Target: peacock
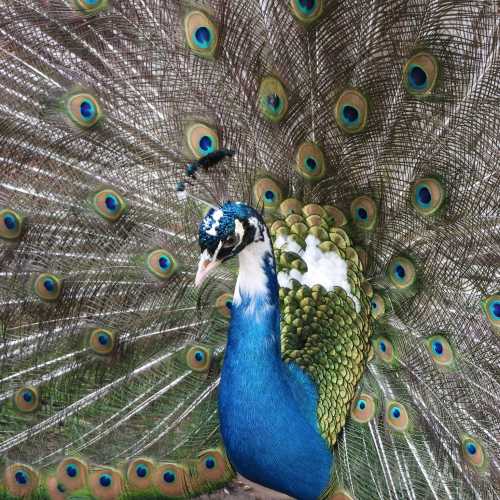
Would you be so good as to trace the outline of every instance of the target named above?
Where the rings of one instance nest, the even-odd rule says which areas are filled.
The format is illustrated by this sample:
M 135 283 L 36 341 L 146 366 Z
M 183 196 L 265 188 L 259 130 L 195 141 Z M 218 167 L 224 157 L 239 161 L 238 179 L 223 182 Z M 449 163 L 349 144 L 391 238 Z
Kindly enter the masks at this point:
M 500 124 L 500 17 L 494 0 L 0 0 L 0 498 L 135 500 L 198 497 L 226 488 L 237 475 L 300 500 L 492 499 L 500 497 L 500 195 L 498 143 Z

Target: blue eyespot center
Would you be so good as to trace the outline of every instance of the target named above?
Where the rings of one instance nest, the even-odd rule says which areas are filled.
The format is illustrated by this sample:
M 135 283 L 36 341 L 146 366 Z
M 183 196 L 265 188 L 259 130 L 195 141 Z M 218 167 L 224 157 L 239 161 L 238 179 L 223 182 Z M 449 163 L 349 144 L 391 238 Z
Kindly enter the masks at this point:
M 475 444 L 470 442 L 470 443 L 467 444 L 466 447 L 467 452 L 471 455 L 475 455 L 477 451 L 477 448 Z
M 143 464 L 141 464 L 136 467 L 136 473 L 138 477 L 143 478 L 147 476 L 148 470 L 147 466 Z
M 195 32 L 195 39 L 198 45 L 202 48 L 206 48 L 209 46 L 211 39 L 211 35 L 210 31 L 207 27 L 203 26 L 198 28 L 197 28 Z
M 99 482 L 101 486 L 106 487 L 106 488 L 110 486 L 112 482 L 112 479 L 110 475 L 108 474 L 102 474 L 99 478 Z
M 232 307 L 232 302 L 231 300 L 227 300 L 225 304 L 228 309 L 231 309 Z
M 23 392 L 22 396 L 24 401 L 28 403 L 30 403 L 33 401 L 34 397 L 34 396 L 31 390 L 27 390 Z
M 275 110 L 276 110 L 279 108 L 281 100 L 280 99 L 278 95 L 273 93 L 273 94 L 268 95 L 267 100 L 268 105 Z
M 360 207 L 362 208 L 358 208 L 357 212 L 358 218 L 362 220 L 366 220 L 368 218 L 368 214 L 365 208 Z
M 366 401 L 362 399 L 359 399 L 357 403 L 357 408 L 360 410 L 364 410 L 366 407 Z
M 424 205 L 429 205 L 432 199 L 431 193 L 429 189 L 425 186 L 421 187 L 417 190 L 417 197 L 419 202 Z
M 66 492 L 65 491 L 65 488 L 63 484 L 62 483 L 58 483 L 57 486 L 57 490 L 62 493 Z
M 212 139 L 208 136 L 202 136 L 199 142 L 200 149 L 204 151 L 205 152 L 210 152 L 212 149 Z
M 351 124 L 355 122 L 359 118 L 359 114 L 358 110 L 354 107 L 349 105 L 347 105 L 343 107 L 342 113 L 344 118 L 347 122 Z
M 299 5 L 304 12 L 308 13 L 312 11 L 315 7 L 316 5 L 316 1 L 314 0 L 299 0 Z
M 171 471 L 167 471 L 163 474 L 163 478 L 165 482 L 170 483 L 174 482 L 176 478 L 175 473 Z
M 3 220 L 6 228 L 11 231 L 17 228 L 17 222 L 16 218 L 12 215 L 10 214 L 6 214 L 8 215 L 5 215 Z
M 18 484 L 22 485 L 26 485 L 28 482 L 28 476 L 25 471 L 19 470 L 15 472 L 15 479 Z
M 56 288 L 56 285 L 55 281 L 51 278 L 46 278 L 43 283 L 44 288 L 49 292 L 54 292 Z
M 94 104 L 89 100 L 87 99 L 83 99 L 80 105 L 80 111 L 81 115 L 84 120 L 88 121 L 92 120 L 95 116 L 96 111 L 95 108 Z
M 212 469 L 215 467 L 216 463 L 214 458 L 212 457 L 207 457 L 205 461 L 205 465 L 207 469 Z
M 415 88 L 420 89 L 425 88 L 427 81 L 427 75 L 425 71 L 421 67 L 417 66 L 412 66 L 408 74 L 408 77 L 410 85 Z
M 100 0 L 85 0 L 85 4 L 89 6 L 94 6 L 100 3 L 102 1 Z
M 432 342 L 432 349 L 435 354 L 440 356 L 441 355 L 443 354 L 443 349 L 444 351 L 443 345 L 441 341 L 436 340 Z
M 273 191 L 267 190 L 264 194 L 265 199 L 269 201 L 275 200 L 274 199 L 275 195 Z
M 391 411 L 391 414 L 394 419 L 399 419 L 401 415 L 401 412 L 399 408 L 397 407 L 393 407 Z
M 317 167 L 317 163 L 315 159 L 310 157 L 309 156 L 306 160 L 306 167 L 309 171 L 313 172 Z
M 375 301 L 371 301 L 371 305 L 372 309 L 376 309 L 377 307 L 377 305 Z
M 380 341 L 379 346 L 381 352 L 385 353 L 387 349 L 386 343 L 384 341 Z
M 159 265 L 162 270 L 168 270 L 170 267 L 170 259 L 166 256 L 162 255 L 159 259 Z
M 196 351 L 195 353 L 195 357 L 196 361 L 201 362 L 204 360 L 205 356 L 205 354 L 201 351 Z
M 105 199 L 105 202 L 107 209 L 113 212 L 116 211 L 119 205 L 118 199 L 115 196 L 111 195 L 107 195 Z
M 490 310 L 492 315 L 497 319 L 500 319 L 500 301 L 493 301 L 490 306 Z
M 77 476 L 78 471 L 77 467 L 73 464 L 69 464 L 66 468 L 66 472 L 69 477 L 73 478 Z
M 398 264 L 395 269 L 395 272 L 397 276 L 401 279 L 402 279 L 405 277 L 406 273 L 404 268 L 402 265 Z
M 98 340 L 101 345 L 106 346 L 109 342 L 109 335 L 105 333 L 101 333 L 98 337 Z

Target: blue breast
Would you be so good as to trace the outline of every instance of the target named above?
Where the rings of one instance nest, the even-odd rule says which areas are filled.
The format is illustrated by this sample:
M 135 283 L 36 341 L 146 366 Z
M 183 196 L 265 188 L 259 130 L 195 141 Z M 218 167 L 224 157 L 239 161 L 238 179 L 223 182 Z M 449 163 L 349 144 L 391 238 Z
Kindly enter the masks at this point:
M 249 298 L 243 296 L 240 304 L 233 304 L 232 316 L 219 393 L 219 413 L 222 435 L 229 458 L 238 471 L 247 478 L 300 499 L 316 499 L 329 485 L 333 464 L 332 453 L 318 431 L 316 416 L 317 394 L 313 383 L 298 367 L 285 364 L 281 361 L 279 331 L 279 303 L 271 301 L 270 305 L 265 297 L 255 307 L 248 310 Z

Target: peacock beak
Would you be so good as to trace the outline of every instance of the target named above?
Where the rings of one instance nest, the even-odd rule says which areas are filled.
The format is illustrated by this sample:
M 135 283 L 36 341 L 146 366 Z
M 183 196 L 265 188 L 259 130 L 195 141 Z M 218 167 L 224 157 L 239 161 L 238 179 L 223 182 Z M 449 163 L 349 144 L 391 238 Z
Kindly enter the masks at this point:
M 217 260 L 217 252 L 211 257 L 206 249 L 201 255 L 199 261 L 197 273 L 195 279 L 195 286 L 199 288 L 211 272 L 221 264 L 221 260 Z

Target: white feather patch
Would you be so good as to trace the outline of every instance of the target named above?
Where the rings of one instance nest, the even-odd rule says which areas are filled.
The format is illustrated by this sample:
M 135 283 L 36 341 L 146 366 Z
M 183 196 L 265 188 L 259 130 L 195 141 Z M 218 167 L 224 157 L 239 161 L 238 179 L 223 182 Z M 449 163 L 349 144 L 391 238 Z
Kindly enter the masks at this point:
M 276 246 L 281 249 L 295 253 L 301 256 L 308 268 L 307 273 L 301 273 L 295 269 L 290 270 L 290 272 L 282 271 L 278 273 L 278 282 L 281 288 L 290 288 L 290 279 L 294 279 L 300 283 L 311 287 L 315 285 L 322 285 L 328 292 L 337 286 L 345 290 L 347 294 L 353 301 L 358 312 L 360 311 L 360 305 L 359 301 L 352 293 L 347 276 L 347 262 L 334 252 L 322 252 L 319 248 L 320 241 L 314 235 L 308 235 L 306 239 L 306 248 L 304 250 L 295 242 L 284 236 L 279 236 L 276 240 Z

